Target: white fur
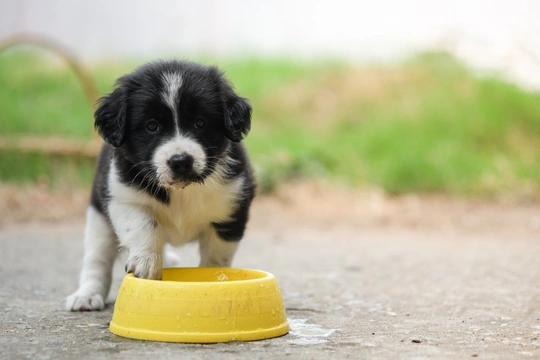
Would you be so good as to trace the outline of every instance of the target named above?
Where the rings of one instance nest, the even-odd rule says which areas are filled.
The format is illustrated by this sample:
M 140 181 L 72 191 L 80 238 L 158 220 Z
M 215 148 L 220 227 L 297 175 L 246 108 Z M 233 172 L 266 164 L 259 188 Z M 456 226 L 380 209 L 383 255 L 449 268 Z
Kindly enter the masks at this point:
M 110 288 L 112 267 L 118 251 L 116 236 L 104 216 L 91 206 L 87 210 L 87 222 L 84 237 L 84 254 L 82 270 L 80 275 L 79 286 L 78 290 L 67 298 L 66 304 L 67 310 L 99 310 L 103 309 L 105 300 Z
M 219 164 L 215 173 L 205 180 L 205 184 L 193 184 L 183 189 L 170 189 L 170 204 L 164 204 L 144 192 L 123 184 L 119 179 L 114 162 L 112 162 L 108 180 L 111 197 L 108 207 L 113 229 L 103 216 L 92 207 L 88 209 L 85 239 L 85 255 L 81 275 L 79 289 L 67 299 L 66 306 L 69 310 L 102 310 L 110 286 L 112 266 L 117 253 L 117 244 L 130 250 L 126 268 L 142 278 L 160 279 L 163 261 L 163 249 L 165 242 L 175 245 L 181 245 L 199 238 L 201 257 L 200 266 L 230 266 L 238 245 L 235 241 L 224 241 L 220 239 L 212 225 L 213 222 L 223 222 L 229 220 L 236 202 L 241 194 L 244 179 L 240 177 L 229 182 L 222 182 L 223 167 Z
M 201 255 L 200 266 L 205 267 L 227 267 L 231 266 L 233 258 L 238 246 L 238 241 L 229 242 L 223 241 L 217 234 L 214 228 L 209 228 L 204 231 L 199 241 L 200 257 Z
M 172 112 L 176 129 L 177 134 L 180 134 L 179 126 L 178 111 L 177 107 L 178 99 L 179 92 L 183 82 L 183 80 L 180 74 L 174 72 L 171 72 L 163 74 L 163 81 L 165 85 L 165 91 L 162 95 L 163 102 L 168 105 Z
M 180 256 L 176 253 L 174 249 L 171 245 L 166 243 L 164 246 L 163 257 L 163 268 L 180 267 L 181 265 L 181 261 Z
M 244 179 L 240 177 L 228 183 L 222 183 L 215 179 L 209 179 L 209 185 L 193 184 L 183 189 L 171 189 L 170 194 L 170 204 L 166 205 L 160 202 L 146 193 L 125 185 L 119 181 L 114 165 L 111 169 L 109 181 L 111 193 L 114 194 L 109 205 L 110 215 L 121 246 L 126 247 L 130 253 L 128 263 L 128 267 L 133 264 L 137 268 L 132 270 L 142 277 L 156 279 L 161 277 L 162 252 L 164 241 L 176 246 L 181 245 L 196 239 L 200 239 L 201 244 L 205 244 L 205 253 L 201 253 L 201 264 L 217 266 L 229 266 L 237 246 L 237 242 L 226 242 L 218 238 L 211 224 L 215 222 L 223 222 L 229 220 L 231 214 L 234 210 L 233 205 L 239 197 Z M 225 252 L 224 257 L 230 256 L 228 261 L 214 260 L 210 261 L 205 259 L 223 250 Z
M 200 144 L 196 141 L 181 135 L 177 135 L 172 139 L 159 146 L 155 151 L 152 161 L 156 169 L 157 178 L 160 183 L 165 185 L 174 183 L 173 174 L 167 162 L 172 156 L 176 154 L 180 155 L 184 153 L 191 155 L 193 158 L 193 170 L 197 173 L 202 173 L 206 166 L 206 155 Z

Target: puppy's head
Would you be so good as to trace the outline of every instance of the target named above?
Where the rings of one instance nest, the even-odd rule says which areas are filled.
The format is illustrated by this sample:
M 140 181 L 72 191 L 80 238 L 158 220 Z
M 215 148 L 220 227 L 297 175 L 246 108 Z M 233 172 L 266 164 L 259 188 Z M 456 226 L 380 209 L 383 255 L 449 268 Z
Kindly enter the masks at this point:
M 132 73 L 118 79 L 116 88 L 112 93 L 100 99 L 95 115 L 95 126 L 104 140 L 119 149 L 118 153 L 148 176 L 163 186 L 184 187 L 193 182 L 202 182 L 215 168 L 216 163 L 222 159 L 230 141 L 239 142 L 249 132 L 251 119 L 251 108 L 247 100 L 238 96 L 218 68 L 204 66 L 189 62 L 169 61 L 151 63 L 139 68 Z

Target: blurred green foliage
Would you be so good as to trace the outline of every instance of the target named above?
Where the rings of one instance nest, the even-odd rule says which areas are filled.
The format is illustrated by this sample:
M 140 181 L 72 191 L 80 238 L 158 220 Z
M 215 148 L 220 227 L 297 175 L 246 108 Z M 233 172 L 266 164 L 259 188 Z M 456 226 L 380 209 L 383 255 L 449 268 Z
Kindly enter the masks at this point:
M 306 63 L 272 59 L 268 60 L 256 59 L 219 61 L 202 59 L 204 63 L 220 65 L 240 94 L 250 99 L 254 108 L 252 130 L 246 141 L 256 167 L 261 190 L 270 191 L 280 181 L 298 177 L 326 179 L 350 184 L 381 187 L 391 193 L 416 192 L 444 192 L 456 194 L 492 196 L 508 193 L 537 193 L 540 189 L 540 96 L 494 77 L 477 77 L 448 54 L 429 53 L 396 64 L 376 65 L 355 65 L 327 62 Z M 5 134 L 57 134 L 85 139 L 91 138 L 91 109 L 75 76 L 60 62 L 28 52 L 14 51 L 0 55 L 0 133 Z M 40 155 L 27 155 L 0 152 L 0 179 L 6 181 L 35 181 L 44 174 L 52 185 L 69 181 L 81 184 L 90 183 L 93 164 L 84 160 L 48 158 Z M 116 78 L 136 67 L 134 61 L 116 64 L 94 64 L 91 70 L 102 93 L 109 93 Z

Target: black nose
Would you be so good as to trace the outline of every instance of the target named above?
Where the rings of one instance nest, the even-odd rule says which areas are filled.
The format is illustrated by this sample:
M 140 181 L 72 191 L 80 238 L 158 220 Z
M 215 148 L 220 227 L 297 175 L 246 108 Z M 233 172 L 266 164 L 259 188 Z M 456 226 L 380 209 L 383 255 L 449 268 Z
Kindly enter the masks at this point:
M 170 157 L 170 158 L 167 162 L 172 171 L 177 174 L 181 174 L 192 171 L 194 161 L 192 156 L 186 153 L 182 154 L 176 154 Z

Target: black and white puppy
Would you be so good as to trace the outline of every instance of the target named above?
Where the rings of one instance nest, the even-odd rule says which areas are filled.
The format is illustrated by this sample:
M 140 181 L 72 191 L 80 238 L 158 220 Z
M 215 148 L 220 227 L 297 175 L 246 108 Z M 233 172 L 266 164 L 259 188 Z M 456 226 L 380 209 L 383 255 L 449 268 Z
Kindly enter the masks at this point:
M 84 237 L 84 257 L 78 290 L 67 298 L 66 308 L 74 311 L 102 309 L 111 284 L 112 268 L 120 245 L 129 251 L 126 270 L 139 278 L 161 279 L 164 244 L 180 245 L 195 240 L 199 240 L 200 266 L 230 266 L 239 241 L 243 237 L 255 188 L 251 166 L 241 141 L 250 129 L 251 108 L 247 100 L 238 96 L 218 68 L 181 61 L 162 61 L 147 64 L 120 78 L 114 91 L 100 99 L 95 115 L 95 127 L 106 142 L 100 156 L 94 181 Z

